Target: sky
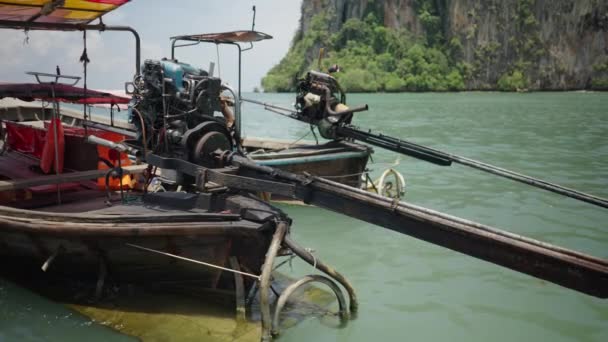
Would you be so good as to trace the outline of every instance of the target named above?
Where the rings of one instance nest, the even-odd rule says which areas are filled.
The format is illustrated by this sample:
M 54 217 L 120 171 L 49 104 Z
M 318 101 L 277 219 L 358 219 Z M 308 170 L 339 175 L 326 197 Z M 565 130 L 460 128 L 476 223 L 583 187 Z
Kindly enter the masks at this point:
M 271 35 L 275 38 L 256 43 L 253 49 L 243 53 L 243 91 L 250 91 L 260 84 L 261 79 L 271 67 L 278 63 L 286 53 L 299 24 L 301 0 L 235 0 L 229 1 L 187 0 L 132 0 L 131 2 L 105 16 L 104 23 L 108 25 L 127 25 L 138 31 L 142 42 L 142 64 L 145 59 L 159 59 L 170 56 L 170 37 L 176 35 L 208 33 L 251 29 L 252 19 L 252 5 L 256 6 L 257 11 L 255 29 Z M 24 74 L 29 71 L 54 73 L 57 64 L 64 75 L 83 76 L 83 67 L 79 60 L 83 50 L 83 32 L 54 32 L 32 31 L 27 33 L 15 30 L 0 30 L 0 82 L 34 82 L 33 77 Z M 124 83 L 132 80 L 135 69 L 134 37 L 129 33 L 119 32 L 99 32 L 88 31 L 87 36 L 88 57 L 91 61 L 88 67 L 88 87 L 98 89 L 124 89 Z M 210 62 L 217 62 L 218 49 L 212 43 L 199 46 L 177 49 L 176 56 L 178 60 L 207 70 Z M 219 69 L 216 63 L 215 76 L 220 71 L 222 80 L 236 87 L 238 61 L 236 48 L 232 46 L 219 47 Z

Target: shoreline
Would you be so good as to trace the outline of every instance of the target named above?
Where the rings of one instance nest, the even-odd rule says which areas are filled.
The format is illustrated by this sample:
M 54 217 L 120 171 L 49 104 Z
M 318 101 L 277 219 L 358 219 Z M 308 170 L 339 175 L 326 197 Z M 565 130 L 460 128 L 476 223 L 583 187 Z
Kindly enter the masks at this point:
M 427 93 L 444 94 L 469 93 L 494 93 L 517 94 L 549 93 L 608 93 L 608 89 L 606 90 L 571 89 L 564 90 L 558 89 L 528 90 L 530 91 L 503 91 L 495 89 L 489 90 L 474 90 L 452 91 L 415 91 L 393 92 L 348 92 L 349 95 L 356 94 L 429 94 Z M 292 94 L 296 91 L 283 91 L 269 92 L 261 91 L 259 92 L 249 91 L 244 93 L 263 94 Z

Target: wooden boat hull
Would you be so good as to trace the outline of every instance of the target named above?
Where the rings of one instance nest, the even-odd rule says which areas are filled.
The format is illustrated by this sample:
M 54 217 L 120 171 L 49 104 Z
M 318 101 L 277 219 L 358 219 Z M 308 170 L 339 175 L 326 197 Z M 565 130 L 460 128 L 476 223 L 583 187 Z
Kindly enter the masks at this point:
M 41 268 L 45 268 L 48 276 L 95 282 L 104 276 L 116 282 L 139 284 L 171 282 L 195 282 L 201 288 L 234 290 L 234 274 L 218 267 L 232 268 L 231 258 L 238 263 L 239 269 L 258 276 L 271 240 L 274 223 L 270 218 L 279 213 L 275 208 L 251 196 L 227 193 L 211 194 L 163 193 L 149 194 L 142 198 L 130 199 L 133 203 L 126 204 L 116 203 L 111 207 L 106 206 L 104 197 L 91 197 L 85 192 L 86 197 L 74 202 L 42 207 L 40 212 L 0 206 L 0 263 L 2 271 L 12 271 L 39 276 Z M 161 254 L 165 253 L 216 266 L 211 267 Z M 249 287 L 253 282 L 252 278 L 245 277 L 245 286 Z M 247 213 L 252 209 L 260 212 Z M 83 207 L 88 211 L 80 212 Z
M 250 152 L 249 156 L 259 164 L 276 168 L 299 174 L 307 173 L 332 180 L 340 183 L 355 187 L 361 187 L 361 176 L 365 171 L 369 158 L 373 151 L 370 147 L 345 141 L 333 141 L 318 145 L 305 143 L 295 145 L 288 141 L 265 138 L 246 138 L 243 143 L 244 147 Z
M 120 283 L 132 283 L 136 284 L 172 282 L 195 282 L 203 288 L 232 288 L 234 278 L 229 274 L 221 282 L 222 270 L 204 266 L 137 249 L 130 245 L 135 245 L 223 267 L 230 267 L 229 258 L 236 257 L 242 268 L 259 274 L 270 239 L 263 234 L 254 232 L 244 232 L 242 227 L 230 227 L 236 232 L 223 231 L 192 233 L 186 235 L 164 234 L 137 237 L 133 236 L 115 236 L 109 235 L 73 236 L 46 234 L 34 234 L 30 232 L 8 231 L 6 225 L 0 225 L 0 257 L 3 265 L 19 265 L 20 271 L 36 274 L 46 262 L 50 260 L 46 272 L 51 276 L 65 277 L 85 281 L 96 281 L 100 276 L 101 268 L 105 268 L 110 280 Z M 210 230 L 217 230 L 217 225 Z M 207 227 L 200 227 L 202 232 Z

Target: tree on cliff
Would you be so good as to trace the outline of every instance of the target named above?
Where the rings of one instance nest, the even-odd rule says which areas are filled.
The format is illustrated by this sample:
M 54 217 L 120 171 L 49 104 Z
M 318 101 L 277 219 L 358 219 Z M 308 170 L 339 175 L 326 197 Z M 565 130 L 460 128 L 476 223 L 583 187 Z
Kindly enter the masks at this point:
M 340 64 L 342 72 L 336 75 L 348 92 L 447 91 L 470 89 L 496 89 L 508 91 L 527 89 L 566 89 L 581 88 L 604 89 L 608 87 L 608 59 L 603 49 L 592 42 L 608 41 L 608 4 L 591 0 L 491 0 L 485 1 L 463 0 L 448 1 L 444 0 L 381 1 L 363 0 L 303 0 L 301 28 L 297 34 L 287 55 L 261 80 L 264 91 L 293 91 L 296 79 L 311 69 L 317 69 L 316 57 L 321 46 L 328 52 L 323 62 L 322 71 L 332 64 Z M 570 27 L 570 32 L 555 26 L 561 24 Z M 569 44 L 582 44 L 575 49 Z

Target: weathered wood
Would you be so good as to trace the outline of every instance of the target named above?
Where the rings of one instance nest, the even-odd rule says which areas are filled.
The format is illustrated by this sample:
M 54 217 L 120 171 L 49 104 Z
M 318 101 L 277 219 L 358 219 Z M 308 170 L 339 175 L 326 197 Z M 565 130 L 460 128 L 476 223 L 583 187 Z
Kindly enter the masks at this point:
M 9 209 L 20 210 L 42 208 L 46 209 L 53 208 L 54 205 L 57 205 L 57 200 L 56 193 L 52 193 L 45 196 L 37 195 L 30 199 L 17 201 L 10 203 L 12 207 Z M 97 190 L 90 190 L 84 189 L 76 192 L 67 192 L 62 194 L 62 201 L 61 208 L 68 208 L 71 203 L 82 201 L 85 197 L 87 200 L 103 198 L 105 200 L 106 196 L 105 193 Z M 0 206 L 0 208 L 7 208 L 9 207 L 4 207 Z
M 82 213 L 68 213 L 37 211 L 17 209 L 3 206 L 0 206 L 0 217 L 4 216 L 23 219 L 44 221 L 49 223 L 53 222 L 77 224 L 84 223 L 158 223 L 166 222 L 169 223 L 210 221 L 236 221 L 240 220 L 240 214 L 197 212 L 199 213 L 183 212 L 151 212 L 147 210 L 140 212 L 133 207 L 128 207 L 121 209 L 112 210 L 109 214 L 105 214 L 105 211 L 101 211 Z
M 200 179 L 202 183 L 210 182 L 229 187 L 233 187 L 245 190 L 256 191 L 264 191 L 282 195 L 284 196 L 291 197 L 295 196 L 295 186 L 288 184 L 245 177 L 218 172 L 211 170 L 207 170 L 206 175 L 206 180 Z M 205 188 L 200 184 L 196 184 L 201 188 Z
M 545 243 L 473 222 L 461 219 L 407 203 L 394 200 L 317 177 L 307 178 L 284 172 L 278 172 L 272 168 L 261 166 L 243 157 L 233 156 L 231 161 L 243 168 L 254 170 L 264 176 L 273 175 L 274 179 L 298 184 L 297 197 L 309 203 L 408 235 L 425 241 L 552 282 L 559 285 L 600 298 L 608 298 L 608 260 L 602 259 Z
M 18 190 L 40 185 L 59 184 L 94 179 L 105 176 L 108 171 L 107 169 L 105 170 L 97 170 L 83 171 L 54 175 L 42 176 L 31 178 L 6 181 L 0 181 L 0 191 Z M 135 165 L 123 167 L 124 173 L 127 174 L 137 174 L 142 173 L 147 169 L 147 165 L 143 164 L 141 165 Z
M 62 236 L 94 236 L 105 237 L 110 236 L 125 237 L 173 235 L 179 236 L 192 235 L 213 235 L 222 234 L 227 236 L 255 234 L 261 225 L 252 222 L 243 220 L 235 222 L 219 222 L 215 221 L 207 222 L 196 221 L 192 222 L 180 222 L 176 223 L 168 222 L 148 223 L 144 225 L 140 223 L 76 223 L 56 221 L 32 220 L 20 220 L 12 217 L 0 216 L 0 227 L 5 231 L 20 231 L 29 233 Z

